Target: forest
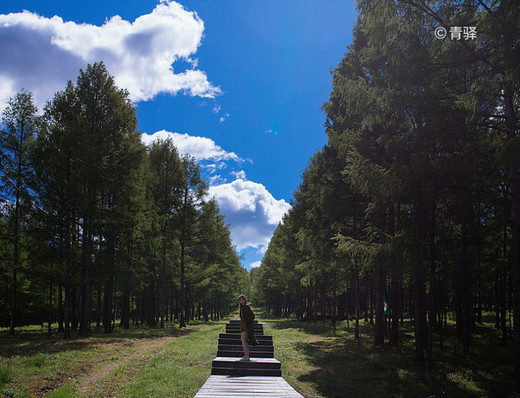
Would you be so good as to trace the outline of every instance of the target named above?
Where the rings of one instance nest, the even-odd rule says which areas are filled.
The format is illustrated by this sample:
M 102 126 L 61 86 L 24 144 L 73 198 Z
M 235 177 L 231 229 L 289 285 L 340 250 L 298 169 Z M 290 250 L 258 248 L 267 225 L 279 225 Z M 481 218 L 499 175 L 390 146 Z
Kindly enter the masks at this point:
M 126 90 L 119 89 L 103 63 L 96 63 L 80 71 L 76 84 L 70 82 L 47 103 L 40 115 L 36 109 L 31 92 L 22 91 L 10 100 L 2 115 L 0 213 L 0 327 L 9 327 L 9 335 L 14 336 L 17 326 L 47 323 L 49 335 L 53 323 L 58 322 L 58 331 L 67 340 L 73 331 L 87 337 L 93 325 L 109 333 L 117 326 L 127 329 L 132 325 L 164 326 L 166 321 L 176 321 L 182 328 L 192 319 L 218 319 L 234 308 L 237 295 L 248 288 L 248 276 L 233 248 L 229 230 L 215 200 L 207 198 L 207 185 L 194 158 L 179 153 L 171 140 L 157 141 L 148 147 L 141 143 L 135 109 Z
M 251 291 L 254 304 L 265 308 L 273 317 L 293 318 L 305 325 L 324 319 L 333 331 L 339 322 L 353 325 L 353 336 L 360 338 L 360 320 L 373 326 L 373 348 L 400 346 L 403 328 L 412 327 L 416 367 L 431 367 L 437 352 L 444 351 L 447 339 L 456 339 L 458 352 L 469 357 L 475 347 L 474 336 L 477 325 L 492 322 L 504 346 L 511 347 L 516 387 L 520 393 L 520 3 L 513 0 L 427 0 L 356 0 L 358 17 L 354 26 L 353 41 L 331 74 L 332 86 L 329 99 L 323 105 L 327 143 L 311 157 L 291 201 L 291 207 L 276 228 L 260 266 L 249 273 L 241 266 L 228 228 L 215 200 L 207 198 L 207 185 L 193 156 L 179 154 L 172 141 L 158 141 L 147 147 L 141 143 L 135 109 L 126 91 L 117 87 L 102 61 L 88 66 L 38 113 L 30 92 L 20 91 L 2 113 L 0 153 L 0 327 L 8 327 L 11 337 L 19 326 L 34 324 L 58 324 L 58 333 L 68 340 L 74 332 L 87 337 L 94 326 L 108 332 L 133 325 L 164 326 L 170 321 L 184 327 L 192 320 L 220 319 L 235 309 L 237 294 Z
M 339 321 L 354 322 L 354 333 L 358 338 L 360 318 L 374 323 L 374 347 L 399 346 L 399 331 L 404 323 L 413 325 L 416 364 L 430 364 L 436 350 L 441 350 L 453 321 L 460 349 L 464 355 L 471 355 L 474 326 L 489 318 L 501 333 L 502 343 L 514 347 L 515 382 L 520 383 L 520 158 L 519 123 L 520 101 L 520 3 L 511 1 L 393 1 L 359 0 L 353 42 L 332 74 L 332 92 L 324 105 L 328 143 L 311 158 L 293 198 L 292 207 L 277 228 L 260 267 L 250 273 L 254 290 L 273 315 L 294 316 L 303 321 L 329 320 L 333 326 Z M 433 33 L 444 28 L 444 39 Z

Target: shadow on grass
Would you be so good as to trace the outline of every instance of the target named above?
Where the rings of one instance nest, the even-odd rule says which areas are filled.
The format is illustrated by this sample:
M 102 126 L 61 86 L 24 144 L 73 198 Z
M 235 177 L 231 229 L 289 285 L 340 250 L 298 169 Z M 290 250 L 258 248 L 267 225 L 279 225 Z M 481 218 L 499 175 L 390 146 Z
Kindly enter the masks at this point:
M 284 319 L 277 320 L 272 318 L 266 321 L 274 329 L 296 329 L 312 336 L 318 336 L 320 340 L 308 342 L 296 342 L 295 347 L 315 369 L 297 377 L 297 380 L 314 385 L 318 393 L 325 397 L 464 397 L 470 396 L 505 397 L 515 397 L 512 370 L 512 348 L 500 345 L 499 334 L 491 327 L 479 327 L 475 330 L 471 356 L 462 355 L 459 343 L 455 337 L 455 329 L 449 331 L 449 337 L 445 342 L 444 349 L 440 349 L 437 341 L 434 349 L 432 367 L 415 365 L 415 346 L 412 327 L 401 328 L 399 347 L 384 346 L 378 349 L 373 348 L 373 326 L 364 324 L 360 325 L 361 338 L 357 340 L 353 338 L 353 328 L 347 328 L 345 323 L 338 326 L 334 334 L 329 322 L 319 321 L 315 323 Z
M 113 344 L 120 344 L 124 346 L 134 346 L 134 340 L 148 340 L 169 337 L 181 337 L 192 333 L 193 329 L 189 327 L 181 329 L 170 325 L 164 328 L 154 327 L 132 327 L 128 330 L 116 329 L 111 333 L 106 333 L 101 329 L 92 329 L 89 337 L 79 336 L 78 332 L 72 332 L 72 339 L 64 340 L 62 334 L 54 333 L 50 336 L 40 330 L 34 329 L 27 330 L 23 328 L 13 337 L 0 336 L 0 357 L 6 358 L 14 356 L 33 356 L 42 353 L 53 353 L 72 350 L 83 350 L 99 346 Z

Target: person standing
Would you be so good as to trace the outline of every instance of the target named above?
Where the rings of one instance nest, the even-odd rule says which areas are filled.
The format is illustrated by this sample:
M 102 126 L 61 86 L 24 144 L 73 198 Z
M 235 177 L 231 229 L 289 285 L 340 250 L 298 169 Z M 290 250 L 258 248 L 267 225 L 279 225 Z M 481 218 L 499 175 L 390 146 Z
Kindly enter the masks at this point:
M 240 325 L 241 339 L 244 355 L 240 360 L 243 361 L 250 361 L 249 352 L 249 344 L 257 346 L 258 342 L 254 334 L 254 323 L 253 323 L 255 316 L 249 305 L 247 305 L 247 300 L 246 296 L 242 294 L 238 298 L 240 313 L 240 317 L 241 321 Z

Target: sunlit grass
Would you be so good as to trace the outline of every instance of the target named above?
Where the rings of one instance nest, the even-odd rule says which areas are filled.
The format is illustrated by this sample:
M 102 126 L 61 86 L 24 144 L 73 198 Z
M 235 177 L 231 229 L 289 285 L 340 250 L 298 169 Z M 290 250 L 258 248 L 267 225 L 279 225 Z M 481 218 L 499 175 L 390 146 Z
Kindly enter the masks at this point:
M 0 397 L 19 397 L 40 396 L 63 397 L 90 396 L 143 396 L 193 396 L 206 380 L 211 371 L 211 362 L 217 352 L 218 334 L 224 331 L 225 321 L 207 323 L 193 322 L 182 330 L 171 324 L 163 328 L 134 327 L 126 331 L 118 329 L 107 335 L 101 330 L 92 329 L 91 337 L 81 337 L 74 333 L 72 340 L 63 340 L 62 335 L 54 333 L 48 338 L 45 330 L 34 326 L 18 328 L 15 338 L 7 338 L 7 330 L 0 331 Z
M 122 396 L 135 397 L 153 396 L 158 397 L 193 397 L 211 374 L 211 364 L 216 355 L 219 333 L 224 332 L 224 322 L 210 325 L 200 325 L 196 333 L 185 336 L 167 347 L 164 353 L 152 359 L 140 373 L 130 387 Z

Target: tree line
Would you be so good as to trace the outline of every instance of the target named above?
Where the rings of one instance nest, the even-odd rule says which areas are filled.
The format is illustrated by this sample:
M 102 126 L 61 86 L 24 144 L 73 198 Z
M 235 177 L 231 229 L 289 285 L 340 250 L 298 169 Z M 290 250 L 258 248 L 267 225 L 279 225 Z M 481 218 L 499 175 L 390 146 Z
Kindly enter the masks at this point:
M 300 320 L 345 319 L 353 321 L 358 338 L 360 317 L 374 322 L 374 345 L 383 346 L 387 331 L 390 344 L 397 345 L 399 328 L 405 317 L 413 322 L 417 363 L 431 362 L 434 341 L 442 347 L 448 324 L 448 315 L 454 314 L 463 353 L 470 354 L 474 327 L 490 311 L 504 342 L 514 336 L 516 380 L 520 380 L 520 271 L 519 122 L 520 100 L 520 4 L 509 1 L 459 1 L 357 0 L 358 18 L 354 27 L 353 42 L 333 72 L 330 99 L 324 106 L 328 144 L 311 158 L 292 202 L 292 207 L 277 228 L 260 267 L 250 275 L 256 294 L 276 314 L 295 314 Z M 445 28 L 448 36 L 443 39 L 434 36 L 435 28 Z M 465 37 L 463 27 L 475 27 L 476 37 Z M 460 27 L 461 39 L 449 35 L 458 31 L 452 27 Z
M 69 81 L 65 89 L 56 93 L 39 116 L 30 92 L 22 91 L 10 100 L 2 115 L 0 173 L 2 184 L 0 188 L 0 326 L 8 326 L 12 336 L 17 326 L 45 322 L 58 322 L 58 331 L 69 339 L 73 330 L 88 336 L 92 323 L 110 333 L 118 320 L 121 327 L 129 328 L 131 323 L 164 326 L 166 321 L 178 320 L 180 328 L 193 319 L 218 319 L 234 307 L 236 295 L 248 288 L 248 276 L 233 248 L 228 228 L 215 200 L 207 198 L 207 186 L 193 157 L 180 154 L 170 139 L 157 141 L 147 148 L 141 142 L 136 113 L 127 91 L 118 88 L 102 62 L 80 71 L 76 84 Z

